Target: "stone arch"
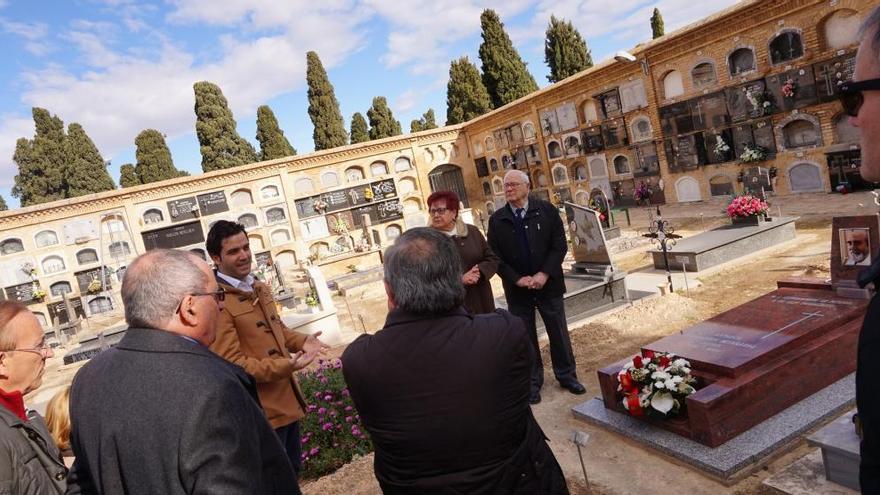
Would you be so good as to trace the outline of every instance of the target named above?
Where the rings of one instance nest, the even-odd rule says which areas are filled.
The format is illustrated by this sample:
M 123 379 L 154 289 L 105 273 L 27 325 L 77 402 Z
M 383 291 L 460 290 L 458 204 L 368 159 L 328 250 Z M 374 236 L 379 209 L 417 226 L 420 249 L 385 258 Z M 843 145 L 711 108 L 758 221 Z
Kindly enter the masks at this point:
M 858 31 L 861 21 L 857 11 L 850 9 L 840 9 L 832 12 L 819 22 L 818 27 L 820 45 L 823 50 L 832 50 L 841 49 L 858 44 L 859 40 L 858 35 Z
M 108 248 L 108 253 L 112 258 L 116 259 L 126 257 L 131 255 L 131 249 L 129 243 L 126 241 L 117 241 L 110 244 Z
M 491 216 L 495 211 L 495 203 L 492 201 L 488 201 L 484 204 L 487 214 L 487 215 Z
M 582 206 L 589 206 L 589 202 L 590 198 L 588 193 L 582 190 L 578 190 L 575 195 L 575 203 Z
M 270 235 L 270 239 L 273 246 L 284 244 L 290 242 L 292 239 L 291 235 L 288 229 L 277 229 L 272 231 Z
M 561 144 L 557 140 L 550 140 L 547 144 L 548 155 L 550 159 L 562 158 L 563 154 Z
M 164 221 L 164 216 L 162 211 L 158 208 L 150 208 L 143 212 L 142 218 L 145 225 L 160 223 Z
M 119 214 L 114 213 L 106 216 L 101 219 L 101 229 L 106 234 L 117 233 L 121 233 L 127 230 L 126 224 L 122 216 Z
M 524 140 L 532 140 L 536 138 L 536 132 L 535 127 L 533 123 L 529 121 L 522 123 L 522 131 Z
M 243 188 L 234 191 L 230 196 L 230 204 L 232 207 L 248 205 L 253 204 L 253 200 L 250 189 Z
M 633 142 L 637 142 L 651 140 L 653 137 L 653 130 L 649 118 L 643 115 L 639 115 L 632 119 L 630 126 L 631 135 L 633 136 Z
M 607 178 L 608 176 L 607 165 L 606 160 L 604 155 L 595 155 L 588 158 L 588 168 L 591 178 L 595 179 L 598 178 Z
M 385 227 L 385 237 L 387 241 L 392 242 L 398 238 L 402 234 L 402 230 L 401 226 L 395 223 L 392 223 Z
M 286 250 L 278 253 L 275 257 L 275 265 L 283 275 L 287 270 L 291 270 L 295 268 L 297 264 L 297 260 L 296 253 L 291 250 Z
M 258 217 L 253 213 L 248 212 L 243 214 L 238 217 L 237 222 L 247 229 L 259 227 Z
M 677 70 L 670 70 L 662 77 L 663 95 L 665 99 L 671 99 L 684 94 L 684 87 L 681 73 Z
M 35 244 L 38 248 L 50 246 L 58 244 L 58 237 L 56 233 L 52 230 L 46 229 L 48 230 L 43 230 L 37 233 L 34 237 Z
M 370 168 L 371 176 L 376 177 L 386 175 L 388 174 L 388 167 L 386 161 L 378 160 L 371 163 Z
M 351 166 L 346 169 L 344 173 L 346 178 L 346 181 L 350 183 L 353 182 L 357 182 L 365 179 L 365 176 L 363 168 L 359 166 Z
M 771 65 L 777 65 L 790 62 L 804 56 L 804 44 L 801 30 L 797 28 L 787 28 L 778 32 L 772 37 L 768 43 L 768 52 Z
M 563 140 L 564 151 L 567 156 L 575 156 L 580 154 L 580 140 L 578 134 L 572 134 L 564 137 Z
M 757 58 L 753 47 L 737 47 L 728 54 L 727 58 L 728 70 L 731 77 L 735 77 L 741 75 L 757 70 Z
M 587 123 L 597 121 L 599 120 L 597 110 L 596 103 L 593 99 L 589 99 L 584 102 L 582 106 L 584 117 L 584 122 Z
M 411 177 L 402 177 L 398 182 L 398 195 L 405 195 L 413 192 L 417 190 L 417 187 L 415 179 Z
M 333 171 L 327 171 L 322 173 L 320 177 L 321 183 L 324 188 L 339 186 L 339 181 L 338 174 Z
M 709 180 L 709 188 L 710 196 L 729 196 L 735 194 L 734 182 L 727 174 L 718 174 L 713 176 Z
M 260 191 L 262 199 L 266 200 L 270 200 L 276 198 L 280 196 L 280 192 L 278 186 L 274 185 L 267 185 L 262 187 Z
M 308 194 L 314 192 L 314 184 L 312 179 L 308 177 L 302 177 L 295 180 L 294 185 L 294 191 L 297 195 L 301 195 Z
M 695 88 L 702 88 L 710 86 L 717 83 L 717 73 L 714 61 L 708 59 L 704 59 L 697 62 L 692 68 L 690 72 L 692 82 Z
M 567 184 L 569 182 L 568 171 L 566 167 L 562 163 L 557 163 L 552 167 L 551 172 L 554 186 L 555 185 Z
M 616 175 L 623 175 L 632 173 L 632 166 L 630 162 L 630 158 L 626 155 L 622 154 L 618 154 L 613 158 L 612 162 L 614 167 L 614 171 Z
M 50 285 L 50 295 L 57 297 L 67 293 L 68 294 L 73 292 L 72 286 L 70 282 L 62 280 L 54 283 Z
M 87 304 L 89 308 L 89 313 L 93 315 L 102 313 L 110 311 L 113 309 L 113 305 L 111 299 L 105 296 L 97 296 L 90 299 Z
M 538 188 L 544 188 L 549 185 L 544 171 L 540 169 L 534 172 L 532 181 L 533 187 Z
M 581 181 L 589 179 L 589 173 L 586 165 L 577 161 L 573 166 L 573 176 L 576 181 Z
M 265 212 L 266 224 L 273 224 L 283 222 L 287 220 L 286 216 L 285 209 L 279 206 L 267 209 Z
M 490 171 L 495 172 L 499 171 L 498 165 L 498 161 L 494 158 L 490 158 L 489 161 Z
M 11 237 L 13 238 L 8 238 L 0 242 L 0 255 L 6 255 L 24 251 L 23 243 L 20 238 Z
M 692 177 L 688 176 L 684 176 L 677 180 L 675 184 L 675 189 L 678 202 L 686 202 L 701 201 L 702 198 L 698 181 Z
M 503 181 L 500 177 L 496 177 L 492 179 L 492 184 L 493 190 L 495 194 L 502 194 L 504 191 Z
M 776 141 L 782 150 L 822 146 L 822 137 L 820 124 L 818 118 L 808 113 L 796 113 L 785 118 L 775 127 Z
M 395 172 L 403 172 L 408 171 L 412 169 L 412 165 L 411 161 L 408 157 L 404 156 L 399 156 L 401 157 L 396 158 L 394 162 L 394 168 Z
M 408 198 L 403 201 L 403 213 L 414 213 L 422 210 L 421 202 L 419 198 Z
M 251 234 L 247 236 L 249 237 L 250 247 L 252 251 L 260 251 L 265 249 L 265 244 L 262 236 L 257 234 Z
M 446 163 L 446 164 L 439 165 L 431 170 L 428 174 L 428 180 L 432 192 L 447 190 L 455 192 L 459 197 L 465 208 L 469 208 L 469 200 L 461 168 L 455 165 Z
M 79 250 L 76 254 L 77 263 L 80 265 L 84 265 L 99 262 L 96 249 L 89 248 Z
M 799 161 L 790 165 L 787 170 L 787 174 L 790 192 L 794 193 L 811 192 L 819 192 L 824 191 L 824 187 L 822 178 L 821 167 L 814 162 L 808 161 Z
M 491 183 L 488 181 L 482 181 L 482 188 L 484 196 L 491 196 L 493 193 Z
M 58 255 L 50 255 L 43 258 L 40 263 L 43 273 L 48 275 L 49 274 L 59 273 L 66 270 L 66 265 L 62 257 Z
M 327 256 L 330 252 L 330 247 L 328 243 L 323 241 L 319 241 L 314 243 L 309 246 L 310 255 L 315 256 L 319 258 Z
M 485 149 L 487 152 L 492 151 L 495 149 L 494 140 L 495 139 L 491 136 L 487 136 L 485 139 Z

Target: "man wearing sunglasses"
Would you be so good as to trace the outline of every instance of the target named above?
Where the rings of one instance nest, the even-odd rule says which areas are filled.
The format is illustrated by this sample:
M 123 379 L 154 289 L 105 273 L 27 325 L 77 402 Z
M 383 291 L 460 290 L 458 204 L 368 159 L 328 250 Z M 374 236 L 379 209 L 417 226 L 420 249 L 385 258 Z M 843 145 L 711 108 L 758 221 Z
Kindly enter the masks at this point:
M 216 342 L 210 347 L 214 352 L 231 362 L 237 364 L 256 379 L 259 397 L 268 418 L 285 448 L 295 473 L 299 471 L 301 451 L 299 420 L 305 415 L 306 403 L 293 372 L 310 364 L 326 347 L 318 338 L 320 332 L 308 336 L 293 331 L 284 324 L 278 314 L 271 288 L 251 275 L 252 257 L 249 240 L 244 227 L 239 223 L 221 220 L 213 225 L 207 236 L 206 247 L 215 265 L 217 281 L 227 295 L 224 309 L 219 316 Z
M 128 329 L 119 344 L 95 357 L 75 375 L 70 396 L 71 442 L 76 457 L 69 479 L 68 494 L 179 494 L 190 493 L 255 494 L 296 493 L 296 479 L 282 447 L 260 408 L 253 378 L 207 349 L 216 337 L 216 325 L 225 297 L 206 262 L 187 251 L 158 249 L 140 256 L 127 268 L 121 291 Z
M 861 147 L 861 175 L 868 181 L 880 182 L 880 6 L 868 15 L 860 30 L 861 42 L 858 50 L 853 81 L 842 85 L 840 93 L 841 102 L 853 125 L 859 128 Z M 880 494 L 880 398 L 874 378 L 880 370 L 880 361 L 876 358 L 880 352 L 880 299 L 875 295 L 869 305 L 860 334 L 857 353 L 856 398 L 859 421 L 862 429 L 860 471 L 859 476 L 862 493 Z M 872 282 L 878 287 L 880 268 L 880 260 L 875 256 L 875 262 L 860 274 L 859 283 L 863 287 Z

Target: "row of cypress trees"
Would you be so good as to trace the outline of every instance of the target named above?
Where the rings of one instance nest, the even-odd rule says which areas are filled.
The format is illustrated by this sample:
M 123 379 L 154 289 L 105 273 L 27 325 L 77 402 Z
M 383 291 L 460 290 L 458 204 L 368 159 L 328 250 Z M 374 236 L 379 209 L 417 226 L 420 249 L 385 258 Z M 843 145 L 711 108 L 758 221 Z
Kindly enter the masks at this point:
M 19 169 L 12 192 L 26 206 L 108 190 L 116 187 L 107 170 L 107 164 L 81 125 L 72 122 L 65 131 L 63 121 L 45 109 L 34 107 L 33 114 L 36 131 L 33 139 L 19 138 L 13 158 Z M 451 61 L 447 91 L 447 125 L 464 122 L 525 96 L 539 88 L 514 46 L 497 13 L 488 8 L 481 15 L 482 41 L 478 51 L 483 73 L 465 57 Z M 263 104 L 257 111 L 257 139 L 260 144 L 259 152 L 237 132 L 234 117 L 220 88 L 211 82 L 203 81 L 194 84 L 196 125 L 204 173 L 254 162 L 295 155 L 296 151 L 284 135 L 271 108 Z M 321 60 L 315 52 L 309 51 L 307 57 L 308 113 L 313 124 L 313 140 L 317 151 L 399 135 L 403 132 L 400 123 L 395 119 L 385 97 L 375 97 L 365 116 L 358 111 L 351 117 L 350 132 L 346 132 L 338 101 Z M 188 175 L 175 167 L 163 133 L 154 129 L 145 129 L 135 139 L 137 163 L 121 165 L 120 186 L 127 187 Z M 583 38 L 570 22 L 551 16 L 545 39 L 545 61 L 550 68 L 549 81 L 554 83 L 592 66 L 592 58 Z M 410 133 L 437 128 L 433 109 L 429 109 L 421 118 L 410 121 Z M 663 19 L 655 8 L 651 23 L 654 39 L 663 35 Z M 6 202 L 0 195 L 0 210 L 6 210 Z

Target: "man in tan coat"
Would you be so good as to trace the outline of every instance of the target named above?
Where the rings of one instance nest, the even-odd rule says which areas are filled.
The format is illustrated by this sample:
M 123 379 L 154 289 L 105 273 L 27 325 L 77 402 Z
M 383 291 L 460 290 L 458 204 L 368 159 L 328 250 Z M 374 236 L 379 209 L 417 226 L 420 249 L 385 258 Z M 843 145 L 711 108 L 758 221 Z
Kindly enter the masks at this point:
M 285 326 L 277 312 L 271 288 L 251 276 L 252 257 L 246 232 L 242 224 L 221 220 L 214 224 L 207 236 L 206 247 L 215 265 L 218 284 L 226 292 L 225 305 L 218 319 L 216 340 L 209 348 L 223 358 L 240 366 L 256 379 L 259 398 L 269 420 L 286 450 L 295 472 L 299 473 L 301 450 L 298 420 L 305 415 L 306 404 L 293 372 L 310 364 L 327 346 L 318 339 L 320 332 L 308 336 L 294 332 Z

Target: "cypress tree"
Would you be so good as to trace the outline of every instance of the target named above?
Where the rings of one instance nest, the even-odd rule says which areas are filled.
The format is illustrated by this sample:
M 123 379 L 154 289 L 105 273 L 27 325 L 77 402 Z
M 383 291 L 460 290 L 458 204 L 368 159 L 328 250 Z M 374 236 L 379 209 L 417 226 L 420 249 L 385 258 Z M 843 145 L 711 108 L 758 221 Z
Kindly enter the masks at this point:
M 497 13 L 490 9 L 485 9 L 481 16 L 482 36 L 483 40 L 479 48 L 479 56 L 482 62 L 483 81 L 492 101 L 494 108 L 498 108 L 539 89 L 532 75 L 528 72 L 526 64 L 515 49 Z
M 65 148 L 66 139 L 63 122 L 57 116 L 53 116 L 45 109 L 34 107 L 32 110 L 36 131 L 33 141 L 23 138 L 18 140 L 13 158 L 19 169 L 12 192 L 13 196 L 19 198 L 22 207 L 67 198 L 67 192 L 67 162 Z
M 492 106 L 489 94 L 481 79 L 479 71 L 475 65 L 465 56 L 451 62 L 449 73 L 449 79 L 447 87 L 447 125 L 457 124 L 468 121 L 491 110 Z
M 0 211 L 7 211 L 8 209 L 8 207 L 4 197 L 1 194 L 0 197 Z
M 289 156 L 296 155 L 296 151 L 289 142 L 280 128 L 277 120 L 271 108 L 267 105 L 261 105 L 257 111 L 257 131 L 256 138 L 260 143 L 262 160 L 270 160 Z
M 433 109 L 429 108 L 427 112 L 422 115 L 421 119 L 413 119 L 410 126 L 411 130 L 411 133 L 437 128 Z
M 550 69 L 550 73 L 547 77 L 551 83 L 557 82 L 588 68 L 593 66 L 591 55 L 583 38 L 571 22 L 552 16 L 546 32 L 545 43 L 545 61 Z
M 651 23 L 652 33 L 653 39 L 659 38 L 664 35 L 665 31 L 663 19 L 658 8 L 655 7 L 650 21 Z
M 364 116 L 359 112 L 355 112 L 352 117 L 350 126 L 351 136 L 350 144 L 355 144 L 368 141 L 370 140 L 368 124 Z
M 348 136 L 345 130 L 343 119 L 333 87 L 329 81 L 327 74 L 317 54 L 310 50 L 307 54 L 307 78 L 309 107 L 308 113 L 314 126 L 313 137 L 316 151 L 333 148 L 346 145 Z
M 79 123 L 71 123 L 68 127 L 66 145 L 68 163 L 67 186 L 67 197 L 76 197 L 116 189 L 115 185 L 107 170 L 105 162 L 93 142 Z
M 180 173 L 174 166 L 170 151 L 161 132 L 153 129 L 145 129 L 135 139 L 137 164 L 134 166 L 137 182 L 143 184 L 179 177 Z
M 122 188 L 126 188 L 136 186 L 141 184 L 140 180 L 139 180 L 133 164 L 128 163 L 124 164 L 120 167 L 120 178 L 119 183 Z
M 419 119 L 413 119 L 412 121 L 411 119 L 410 129 L 410 133 L 414 133 L 419 132 L 422 130 L 421 125 L 421 120 Z
M 386 97 L 373 97 L 372 105 L 367 114 L 370 126 L 369 133 L 370 140 L 373 140 L 400 135 L 402 131 L 399 121 L 395 120 L 391 109 L 388 107 Z
M 252 145 L 244 139 L 237 133 L 235 120 L 226 100 L 218 86 L 210 82 L 203 81 L 194 83 L 195 100 L 196 128 L 202 156 L 202 167 L 204 172 L 224 169 L 257 161 L 256 153 Z

